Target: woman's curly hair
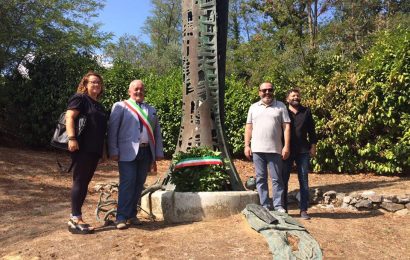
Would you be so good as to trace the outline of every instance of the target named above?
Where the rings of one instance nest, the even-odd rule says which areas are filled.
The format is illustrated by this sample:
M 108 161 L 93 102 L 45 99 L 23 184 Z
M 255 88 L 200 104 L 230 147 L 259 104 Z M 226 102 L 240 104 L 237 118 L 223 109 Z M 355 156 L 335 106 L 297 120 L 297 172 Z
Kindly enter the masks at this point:
M 87 87 L 89 77 L 92 76 L 98 77 L 100 81 L 101 87 L 101 91 L 98 95 L 97 98 L 99 98 L 104 92 L 104 86 L 102 76 L 96 72 L 92 71 L 90 71 L 85 75 L 84 75 L 79 84 L 77 89 L 77 93 L 80 93 L 87 94 L 87 90 L 86 85 Z

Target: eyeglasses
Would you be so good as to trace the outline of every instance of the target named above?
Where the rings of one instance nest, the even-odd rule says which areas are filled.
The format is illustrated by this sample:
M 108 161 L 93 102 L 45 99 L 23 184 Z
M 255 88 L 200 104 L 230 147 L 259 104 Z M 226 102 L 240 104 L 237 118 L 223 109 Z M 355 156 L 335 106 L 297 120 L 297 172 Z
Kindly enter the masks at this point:
M 265 93 L 273 93 L 273 89 L 271 88 L 267 89 L 261 89 L 258 91 Z
M 98 81 L 90 81 L 87 83 L 94 84 L 99 84 L 102 82 Z

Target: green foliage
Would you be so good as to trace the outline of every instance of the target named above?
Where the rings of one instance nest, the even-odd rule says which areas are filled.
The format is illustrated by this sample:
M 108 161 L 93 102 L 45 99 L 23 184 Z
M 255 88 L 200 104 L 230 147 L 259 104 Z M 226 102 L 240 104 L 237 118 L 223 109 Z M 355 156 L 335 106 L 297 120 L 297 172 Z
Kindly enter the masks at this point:
M 121 36 L 116 43 L 111 43 L 107 44 L 104 48 L 104 56 L 112 61 L 119 60 L 132 64 L 140 68 L 144 66 L 146 53 L 149 48 L 147 44 L 140 42 L 136 36 L 126 34 Z
M 371 171 L 386 173 L 410 172 L 410 120 L 410 100 L 409 96 L 410 78 L 410 32 L 406 29 L 400 29 L 395 31 L 382 33 L 375 45 L 359 64 L 359 71 L 357 77 L 357 83 L 360 89 L 352 97 L 360 102 L 351 112 L 352 116 L 360 122 L 357 132 L 359 140 L 362 145 L 358 152 L 364 162 L 365 167 Z
M 56 55 L 36 56 L 32 62 L 27 65 L 28 73 L 27 77 L 23 77 L 17 72 L 11 77 L 6 78 L 6 82 L 2 91 L 2 95 L 4 98 L 0 104 L 4 111 L 3 115 L 0 119 L 2 127 L 1 131 L 8 133 L 24 143 L 35 146 L 44 146 L 48 144 L 60 113 L 66 109 L 68 98 L 75 93 L 79 82 L 83 75 L 89 70 L 101 70 L 97 63 L 90 55 L 77 53 L 72 54 L 67 53 Z
M 182 33 L 182 27 L 181 10 L 182 6 L 180 0 L 150 0 L 153 7 L 150 15 L 145 22 L 143 29 L 144 32 L 150 35 L 151 42 L 154 48 L 158 54 L 165 50 L 168 44 L 179 42 L 181 39 Z
M 143 31 L 150 36 L 151 44 L 150 48 L 145 49 L 143 54 L 144 60 L 144 68 L 145 68 L 158 74 L 167 73 L 175 67 L 181 66 L 182 62 L 181 55 L 182 20 L 181 15 L 181 10 L 182 6 L 180 0 L 151 0 L 152 8 L 151 15 L 146 20 L 143 27 Z
M 179 131 L 181 123 L 182 111 L 182 73 L 180 68 L 176 68 L 164 75 L 156 75 L 151 73 L 143 77 L 143 80 L 147 87 L 146 99 L 148 103 L 153 105 L 157 110 L 160 121 L 164 145 L 164 151 L 167 156 L 171 155 L 174 153 L 178 138 Z
M 410 151 L 409 128 L 410 100 L 408 96 L 410 65 L 410 31 L 403 29 L 399 29 L 389 32 L 382 32 L 374 46 L 358 64 L 357 72 L 347 73 L 335 75 L 329 83 L 326 88 L 319 88 L 316 94 L 319 98 L 315 101 L 315 109 L 320 118 L 317 122 L 317 127 L 321 140 L 318 145 L 318 155 L 315 161 L 315 170 L 334 170 L 346 172 L 368 171 L 387 174 L 409 172 L 410 166 L 410 160 L 408 155 Z
M 121 101 L 129 98 L 128 90 L 130 82 L 136 79 L 141 79 L 143 72 L 129 63 L 121 60 L 115 60 L 112 67 L 106 71 L 103 75 L 105 91 L 101 101 L 105 108 L 110 109 L 115 102 Z
M 229 143 L 232 149 L 234 154 L 242 155 L 244 147 L 244 128 L 246 121 L 248 110 L 251 104 L 255 102 L 259 99 L 257 91 L 258 87 L 252 87 L 246 86 L 244 80 L 240 80 L 235 77 L 231 76 L 226 78 L 225 103 L 225 129 L 228 143 Z
M 96 16 L 96 11 L 103 7 L 103 5 L 100 0 L 75 0 L 71 1 L 61 0 L 50 1 L 46 0 L 27 1 L 25 0 L 2 0 L 0 3 L 0 72 L 5 73 L 11 73 L 23 62 L 31 56 L 35 56 L 47 54 L 51 55 L 62 52 L 72 52 L 83 51 L 90 52 L 93 48 L 98 47 L 110 36 L 99 31 L 99 25 L 91 23 L 89 19 Z
M 171 173 L 171 180 L 176 186 L 176 191 L 185 192 L 214 191 L 218 191 L 227 190 L 229 185 L 229 174 L 227 173 L 227 169 L 224 164 L 222 165 L 211 165 L 195 166 L 173 169 Z M 194 147 L 185 153 L 183 152 L 179 152 L 174 155 L 172 161 L 173 166 L 181 160 L 188 158 L 200 158 L 206 156 L 220 156 L 220 152 L 217 152 L 205 147 Z

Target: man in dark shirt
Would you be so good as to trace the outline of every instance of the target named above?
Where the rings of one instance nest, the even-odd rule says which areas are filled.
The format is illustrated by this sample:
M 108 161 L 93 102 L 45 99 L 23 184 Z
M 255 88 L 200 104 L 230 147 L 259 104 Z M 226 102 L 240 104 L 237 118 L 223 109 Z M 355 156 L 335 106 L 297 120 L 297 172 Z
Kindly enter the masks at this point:
M 301 97 L 299 89 L 292 89 L 287 92 L 288 111 L 291 121 L 291 141 L 290 139 L 291 148 L 290 155 L 288 159 L 284 161 L 283 170 L 283 178 L 285 189 L 283 193 L 283 204 L 287 210 L 287 199 L 288 183 L 293 162 L 295 162 L 297 170 L 300 189 L 300 214 L 303 219 L 311 219 L 307 213 L 309 197 L 308 175 L 310 158 L 316 156 L 316 147 L 317 139 L 315 131 L 315 126 L 310 109 L 301 105 Z

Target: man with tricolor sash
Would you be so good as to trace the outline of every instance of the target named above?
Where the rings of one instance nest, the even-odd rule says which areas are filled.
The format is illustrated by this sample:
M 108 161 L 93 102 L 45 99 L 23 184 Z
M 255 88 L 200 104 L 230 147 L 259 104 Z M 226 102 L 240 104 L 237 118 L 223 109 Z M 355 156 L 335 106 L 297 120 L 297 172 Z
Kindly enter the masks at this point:
M 117 229 L 124 229 L 131 225 L 138 225 L 140 222 L 137 217 L 137 204 L 140 198 L 147 175 L 150 170 L 156 171 L 156 161 L 163 158 L 163 144 L 159 122 L 155 108 L 144 102 L 145 92 L 145 88 L 142 80 L 135 80 L 130 83 L 128 92 L 130 97 L 128 100 L 117 102 L 113 105 L 108 126 L 108 145 L 110 158 L 118 162 L 120 179 L 116 223 Z

